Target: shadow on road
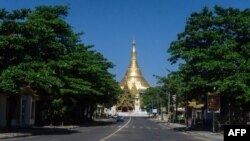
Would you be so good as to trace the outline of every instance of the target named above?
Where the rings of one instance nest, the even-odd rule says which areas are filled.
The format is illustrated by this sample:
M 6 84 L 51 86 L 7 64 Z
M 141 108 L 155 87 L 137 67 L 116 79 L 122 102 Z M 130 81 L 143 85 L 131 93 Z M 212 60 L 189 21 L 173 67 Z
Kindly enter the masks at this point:
M 87 127 L 102 126 L 107 126 L 116 124 L 120 124 L 119 123 L 112 121 L 92 121 L 90 122 L 84 122 L 80 124 L 80 127 Z
M 72 130 L 65 128 L 58 128 L 48 127 L 50 128 L 42 127 L 33 127 L 31 128 L 17 128 L 9 130 L 0 130 L 0 133 L 18 133 L 16 134 L 20 133 L 24 135 L 54 135 L 67 134 L 78 133 L 78 131 Z
M 76 129 L 79 127 L 90 127 L 103 126 L 107 126 L 116 124 L 120 124 L 119 123 L 111 121 L 93 121 L 89 122 L 84 122 L 78 125 L 57 126 L 47 126 L 39 127 L 21 128 L 4 129 L 0 129 L 0 134 L 4 134 L 8 135 L 12 133 L 17 134 L 20 136 L 27 136 L 44 135 L 57 135 L 70 134 L 79 133 L 81 132 Z
M 185 127 L 174 127 L 173 130 L 178 131 L 208 131 L 212 130 L 208 128 L 197 128 L 187 127 L 189 128 Z

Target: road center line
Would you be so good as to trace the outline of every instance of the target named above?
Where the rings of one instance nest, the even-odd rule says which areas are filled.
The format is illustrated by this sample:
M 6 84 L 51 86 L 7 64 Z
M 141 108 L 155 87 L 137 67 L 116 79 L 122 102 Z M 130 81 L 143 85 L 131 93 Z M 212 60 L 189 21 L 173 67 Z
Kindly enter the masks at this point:
M 113 136 L 115 134 L 121 130 L 126 126 L 128 125 L 131 120 L 131 116 L 127 123 L 114 132 L 107 136 L 101 139 L 100 141 L 104 141 L 109 138 Z

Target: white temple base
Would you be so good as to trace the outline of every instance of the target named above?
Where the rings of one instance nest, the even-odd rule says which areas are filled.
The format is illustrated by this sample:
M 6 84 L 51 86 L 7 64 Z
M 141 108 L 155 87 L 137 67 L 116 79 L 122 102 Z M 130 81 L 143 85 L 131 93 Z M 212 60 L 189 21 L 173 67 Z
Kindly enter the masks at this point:
M 136 111 L 138 112 L 132 111 L 134 112 L 117 112 L 117 113 L 119 116 L 130 117 L 128 116 L 133 117 L 148 117 L 149 116 L 147 112 L 145 111 L 138 111 L 140 112 Z

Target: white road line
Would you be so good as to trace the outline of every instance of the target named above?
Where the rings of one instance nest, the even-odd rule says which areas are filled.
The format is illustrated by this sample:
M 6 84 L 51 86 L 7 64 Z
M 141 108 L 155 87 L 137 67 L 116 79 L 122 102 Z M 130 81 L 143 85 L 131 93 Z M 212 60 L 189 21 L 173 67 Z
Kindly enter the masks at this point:
M 131 116 L 127 123 L 117 130 L 109 135 L 101 139 L 100 140 L 100 141 L 104 141 L 111 137 L 118 132 L 128 125 L 131 120 Z

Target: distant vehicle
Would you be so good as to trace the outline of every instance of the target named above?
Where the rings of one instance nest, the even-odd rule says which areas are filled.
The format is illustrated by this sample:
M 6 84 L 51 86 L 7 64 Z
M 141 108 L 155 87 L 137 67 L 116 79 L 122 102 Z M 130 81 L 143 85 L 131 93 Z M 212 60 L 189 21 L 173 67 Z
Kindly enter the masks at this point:
M 155 114 L 157 114 L 157 109 L 152 109 L 152 113 Z
M 124 122 L 124 117 L 120 116 L 119 115 L 116 119 L 117 122 Z
M 116 114 L 112 116 L 112 118 L 116 118 L 120 117 Z

